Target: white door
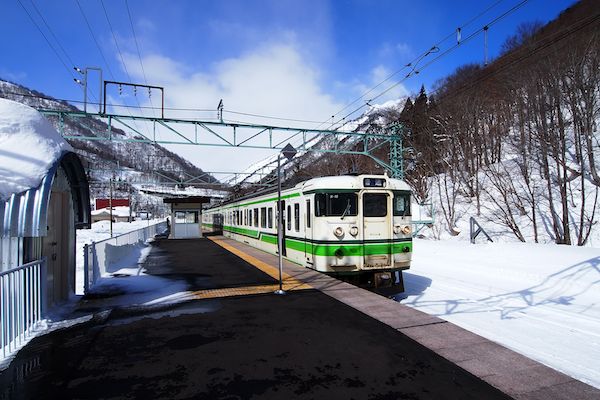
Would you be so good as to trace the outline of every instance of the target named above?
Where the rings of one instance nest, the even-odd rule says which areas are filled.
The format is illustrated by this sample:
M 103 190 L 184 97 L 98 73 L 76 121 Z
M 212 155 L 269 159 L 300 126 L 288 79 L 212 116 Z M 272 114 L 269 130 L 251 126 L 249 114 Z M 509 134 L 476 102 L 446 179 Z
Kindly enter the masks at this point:
M 201 233 L 199 221 L 199 211 L 195 210 L 188 210 L 186 211 L 176 211 L 173 226 L 173 236 L 175 239 L 192 238 L 201 238 Z
M 388 240 L 391 236 L 391 219 L 389 203 L 389 197 L 387 193 L 362 193 L 363 223 L 364 253 L 364 262 L 366 268 L 382 267 L 391 265 L 391 245 Z

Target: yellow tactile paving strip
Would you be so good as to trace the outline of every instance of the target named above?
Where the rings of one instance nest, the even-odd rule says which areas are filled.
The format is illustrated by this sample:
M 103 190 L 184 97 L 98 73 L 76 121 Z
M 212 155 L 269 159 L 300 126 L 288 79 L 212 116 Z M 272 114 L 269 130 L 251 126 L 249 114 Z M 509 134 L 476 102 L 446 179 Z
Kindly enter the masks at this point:
M 261 285 L 230 288 L 224 288 L 203 290 L 192 292 L 193 297 L 197 299 L 209 299 L 249 295 L 271 293 L 279 289 L 279 284 L 270 284 L 268 285 Z M 277 268 L 258 259 L 226 243 L 222 240 L 209 237 L 210 240 L 267 274 L 275 279 L 279 279 L 279 272 Z M 287 291 L 307 289 L 311 289 L 313 287 L 296 279 L 284 272 L 282 275 L 282 280 L 283 290 Z

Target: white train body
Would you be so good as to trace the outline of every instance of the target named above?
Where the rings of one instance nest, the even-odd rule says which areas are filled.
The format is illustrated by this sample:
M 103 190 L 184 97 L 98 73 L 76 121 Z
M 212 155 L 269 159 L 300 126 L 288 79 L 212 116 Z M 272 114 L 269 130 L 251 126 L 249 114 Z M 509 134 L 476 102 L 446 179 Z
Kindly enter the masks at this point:
M 380 175 L 361 175 L 313 178 L 281 192 L 283 208 L 284 257 L 306 267 L 330 274 L 365 274 L 379 276 L 383 272 L 388 273 L 408 269 L 411 261 L 412 246 L 410 206 L 410 190 L 406 182 Z M 270 193 L 230 203 L 203 211 L 202 222 L 204 231 L 222 230 L 224 235 L 271 253 L 277 254 L 277 193 Z

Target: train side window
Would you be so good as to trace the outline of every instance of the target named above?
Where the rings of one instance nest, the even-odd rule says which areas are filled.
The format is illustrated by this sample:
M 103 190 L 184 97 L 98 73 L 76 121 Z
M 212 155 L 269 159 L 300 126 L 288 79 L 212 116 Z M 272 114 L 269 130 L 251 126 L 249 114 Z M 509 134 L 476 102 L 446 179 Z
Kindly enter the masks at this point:
M 259 215 L 259 210 L 260 209 L 256 208 L 254 210 L 254 226 L 257 227 L 258 227 Z
M 311 202 L 309 198 L 307 201 L 306 199 L 306 226 L 307 228 L 311 228 Z
M 295 231 L 298 232 L 299 232 L 300 228 L 300 205 L 297 203 L 295 203 L 294 206 L 294 217 Z
M 290 231 L 291 231 L 292 228 L 291 227 L 292 220 L 291 215 L 291 206 L 288 205 L 287 208 L 287 230 Z
M 268 223 L 268 228 L 273 228 L 273 209 L 274 208 L 270 207 L 268 209 L 268 219 L 267 217 Z
M 266 228 L 267 226 L 267 218 L 266 207 L 262 207 L 260 213 L 260 225 L 262 228 Z
M 248 226 L 251 226 L 252 224 L 253 211 L 250 209 L 248 212 Z

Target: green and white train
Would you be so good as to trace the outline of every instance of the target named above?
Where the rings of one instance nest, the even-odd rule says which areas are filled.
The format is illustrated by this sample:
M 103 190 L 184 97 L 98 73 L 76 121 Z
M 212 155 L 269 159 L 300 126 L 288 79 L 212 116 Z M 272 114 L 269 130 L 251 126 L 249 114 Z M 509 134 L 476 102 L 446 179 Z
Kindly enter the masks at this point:
M 357 176 L 335 176 L 310 179 L 282 192 L 281 197 L 283 209 L 283 257 L 301 265 L 327 274 L 353 276 L 363 282 L 370 282 L 375 286 L 398 285 L 403 290 L 402 270 L 410 268 L 412 249 L 410 198 L 410 188 L 404 181 L 381 175 L 361 175 Z M 277 192 L 242 199 L 203 211 L 202 221 L 203 231 L 222 231 L 224 235 L 271 253 L 277 254 Z

